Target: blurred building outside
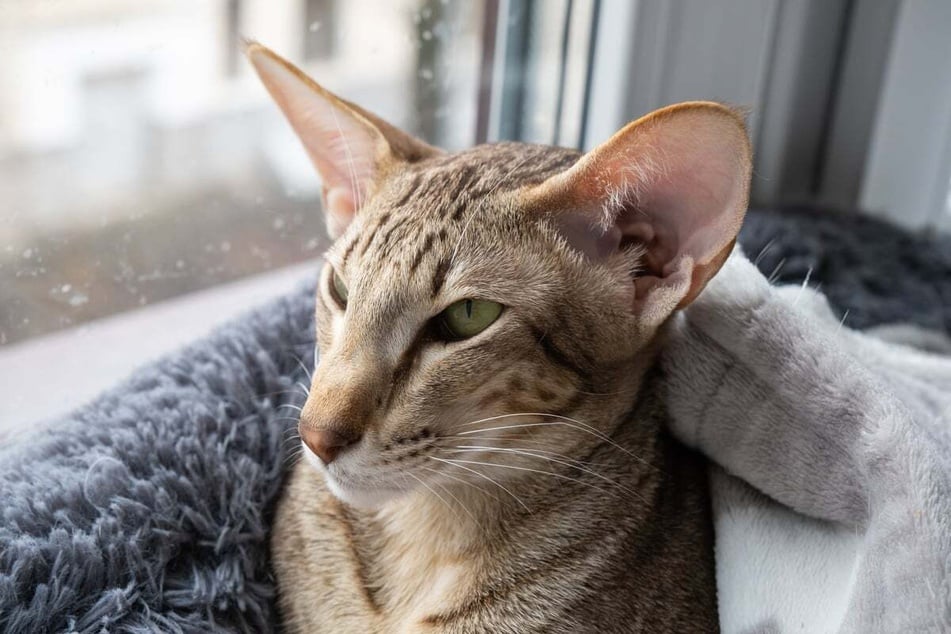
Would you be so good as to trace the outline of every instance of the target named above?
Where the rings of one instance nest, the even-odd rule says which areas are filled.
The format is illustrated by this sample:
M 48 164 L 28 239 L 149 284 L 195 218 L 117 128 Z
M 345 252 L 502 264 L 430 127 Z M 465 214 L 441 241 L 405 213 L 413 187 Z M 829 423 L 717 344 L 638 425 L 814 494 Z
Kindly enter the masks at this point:
M 297 63 L 330 88 L 406 128 L 441 134 L 430 141 L 454 148 L 472 143 L 479 28 L 477 12 L 461 3 L 357 0 L 87 0 L 19 2 L 0 2 L 0 345 L 319 255 L 324 248 L 319 207 L 319 182 L 303 151 L 242 57 L 241 36 L 256 38 Z M 438 83 L 419 103 L 411 87 Z M 432 20 L 435 9 L 443 13 L 430 31 L 417 27 Z

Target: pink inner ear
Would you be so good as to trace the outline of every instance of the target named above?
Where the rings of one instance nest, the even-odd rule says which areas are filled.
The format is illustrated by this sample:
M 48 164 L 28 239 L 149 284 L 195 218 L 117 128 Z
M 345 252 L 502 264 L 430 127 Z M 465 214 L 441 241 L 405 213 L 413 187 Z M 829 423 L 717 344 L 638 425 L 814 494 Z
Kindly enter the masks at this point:
M 624 130 L 602 146 L 593 151 L 585 189 L 590 193 L 598 192 L 607 205 L 606 211 L 622 235 L 622 242 L 637 241 L 647 247 L 646 268 L 650 274 L 662 278 L 680 271 L 685 260 L 689 266 L 706 264 L 715 258 L 735 238 L 744 214 L 749 180 L 749 152 L 744 132 L 733 115 L 725 115 L 723 107 L 707 105 L 676 111 Z
M 300 72 L 261 47 L 249 49 L 249 57 L 265 86 L 285 115 L 318 171 L 323 185 L 325 208 L 330 235 L 335 238 L 346 228 L 364 200 L 375 174 L 378 151 L 382 142 L 380 132 L 352 112 L 337 99 L 305 78 Z
M 325 122 L 328 114 L 335 127 L 331 129 L 320 126 L 319 113 L 315 112 L 306 131 L 298 132 L 310 158 L 318 170 L 323 185 L 325 211 L 327 215 L 328 229 L 332 236 L 343 232 L 365 200 L 375 173 L 375 144 L 367 132 L 351 122 L 340 121 L 329 105 L 324 108 Z
M 750 150 L 741 119 L 722 105 L 705 102 L 694 102 L 668 107 L 628 125 L 602 145 L 589 152 L 568 171 L 555 176 L 531 191 L 527 203 L 535 208 L 564 210 L 556 216 L 558 225 L 569 244 L 598 262 L 634 242 L 645 247 L 642 272 L 634 281 L 638 304 L 673 306 L 692 299 L 715 272 L 737 234 L 745 212 L 750 176 Z M 664 312 L 649 308 L 658 317 Z
M 638 219 L 638 212 L 623 211 L 617 219 L 624 233 L 640 234 L 648 223 L 655 234 L 654 244 L 649 246 L 650 267 L 663 277 L 679 267 L 678 260 L 688 257 L 692 263 L 705 264 L 717 255 L 735 236 L 739 228 L 746 202 L 746 180 L 742 171 L 735 168 L 737 154 L 719 144 L 697 145 L 689 140 L 675 137 L 668 140 L 667 154 L 669 161 L 664 170 L 647 190 L 639 207 L 646 217 Z
M 599 227 L 592 219 L 592 214 L 569 212 L 556 217 L 557 228 L 569 245 L 585 254 L 585 256 L 594 261 L 603 261 L 618 250 L 622 237 L 622 233 L 616 226 L 612 225 L 606 228 Z

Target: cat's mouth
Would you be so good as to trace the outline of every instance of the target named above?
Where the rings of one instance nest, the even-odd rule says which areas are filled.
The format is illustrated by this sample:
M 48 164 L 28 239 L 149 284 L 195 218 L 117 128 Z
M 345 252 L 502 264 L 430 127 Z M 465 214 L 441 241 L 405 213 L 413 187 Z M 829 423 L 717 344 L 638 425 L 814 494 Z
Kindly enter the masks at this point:
M 384 503 L 402 495 L 407 490 L 392 483 L 366 483 L 337 468 L 329 468 L 305 445 L 303 451 L 304 458 L 311 466 L 321 473 L 331 493 L 339 499 L 353 506 L 363 508 L 376 508 Z

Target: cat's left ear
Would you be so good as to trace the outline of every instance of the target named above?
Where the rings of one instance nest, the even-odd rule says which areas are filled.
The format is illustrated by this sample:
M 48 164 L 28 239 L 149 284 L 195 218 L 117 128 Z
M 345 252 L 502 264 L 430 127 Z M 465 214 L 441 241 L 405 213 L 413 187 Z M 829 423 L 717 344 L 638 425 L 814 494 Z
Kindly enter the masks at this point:
M 261 44 L 249 41 L 244 50 L 264 85 L 284 114 L 304 146 L 322 179 L 324 208 L 329 236 L 335 240 L 346 228 L 373 188 L 374 181 L 394 166 L 436 155 L 442 152 L 409 135 L 356 105 L 338 97 L 325 89 L 292 64 Z
M 637 243 L 645 249 L 642 270 L 634 277 L 634 310 L 657 323 L 674 310 L 688 305 L 714 276 L 731 251 L 747 208 L 751 174 L 751 150 L 743 120 L 734 110 L 714 102 L 689 102 L 663 108 L 631 123 L 601 145 L 584 155 L 574 166 L 523 192 L 522 202 L 532 213 L 551 214 L 567 242 L 594 260 L 602 260 Z

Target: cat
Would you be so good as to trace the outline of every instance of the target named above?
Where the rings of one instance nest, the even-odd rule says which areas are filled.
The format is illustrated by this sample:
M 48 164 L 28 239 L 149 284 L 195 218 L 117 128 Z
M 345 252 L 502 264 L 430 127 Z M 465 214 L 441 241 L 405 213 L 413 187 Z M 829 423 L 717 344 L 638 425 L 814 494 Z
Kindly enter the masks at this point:
M 692 302 L 731 251 L 748 203 L 752 154 L 742 118 L 726 105 L 695 101 L 671 106 L 632 122 L 591 152 L 521 143 L 486 144 L 453 154 L 434 148 L 325 90 L 290 63 L 258 43 L 248 42 L 246 55 L 305 147 L 321 178 L 327 229 L 333 241 L 318 282 L 315 317 L 319 359 L 298 424 L 304 450 L 277 505 L 271 544 L 282 623 L 289 632 L 710 632 L 718 630 L 712 523 L 704 460 L 670 438 L 658 393 L 655 361 L 670 315 Z

